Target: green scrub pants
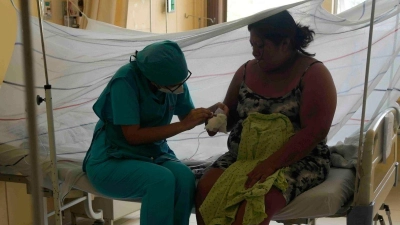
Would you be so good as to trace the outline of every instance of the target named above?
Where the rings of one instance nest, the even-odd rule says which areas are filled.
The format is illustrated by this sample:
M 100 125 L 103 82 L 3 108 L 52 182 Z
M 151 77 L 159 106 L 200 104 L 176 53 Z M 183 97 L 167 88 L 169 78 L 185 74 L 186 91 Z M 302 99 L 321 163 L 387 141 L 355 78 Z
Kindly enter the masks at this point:
M 154 163 L 135 160 L 123 159 L 108 159 L 107 161 L 93 165 L 89 163 L 86 166 L 86 172 L 89 179 L 95 189 L 106 196 L 118 199 L 130 200 L 141 199 L 141 204 L 140 225 L 188 225 L 190 216 L 193 206 L 195 187 L 195 177 L 191 170 L 185 165 L 180 162 L 174 161 L 167 161 L 159 165 Z

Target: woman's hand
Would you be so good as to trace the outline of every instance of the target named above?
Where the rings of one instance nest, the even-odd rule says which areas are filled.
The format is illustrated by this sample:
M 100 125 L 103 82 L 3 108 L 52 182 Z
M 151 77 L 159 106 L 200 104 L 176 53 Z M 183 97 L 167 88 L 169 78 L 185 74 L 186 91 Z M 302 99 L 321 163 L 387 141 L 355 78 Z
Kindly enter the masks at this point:
M 180 122 L 184 125 L 185 129 L 185 130 L 189 130 L 200 124 L 204 123 L 208 119 L 213 117 L 213 113 L 209 110 L 204 108 L 198 108 L 190 111 L 190 113 Z
M 247 189 L 252 187 L 253 186 L 258 182 L 262 183 L 263 182 L 270 176 L 275 173 L 276 170 L 274 166 L 268 160 L 264 160 L 255 167 L 251 172 L 247 174 L 248 178 L 245 184 L 245 188 Z
M 223 110 L 225 115 L 228 117 L 229 113 L 229 108 L 224 104 L 220 102 L 219 102 L 216 104 L 217 108 L 218 110 L 218 108 Z

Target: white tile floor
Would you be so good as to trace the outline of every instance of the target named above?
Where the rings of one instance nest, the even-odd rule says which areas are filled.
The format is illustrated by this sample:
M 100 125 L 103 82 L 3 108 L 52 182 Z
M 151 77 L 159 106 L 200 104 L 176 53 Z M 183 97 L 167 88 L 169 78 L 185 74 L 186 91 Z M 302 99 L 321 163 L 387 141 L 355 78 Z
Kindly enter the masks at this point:
M 392 221 L 394 225 L 400 225 L 400 186 L 396 186 L 398 187 L 393 188 L 385 203 L 389 205 L 391 211 L 391 215 Z M 140 220 L 139 211 L 131 214 L 121 219 L 114 222 L 115 225 L 140 225 Z M 346 225 L 346 218 L 321 218 L 317 220 L 317 225 Z M 78 225 L 92 225 L 94 220 L 84 219 L 78 219 Z M 193 213 L 190 219 L 190 225 L 197 225 L 194 213 Z M 388 220 L 384 211 L 382 211 L 381 214 L 384 217 L 386 224 L 389 224 Z M 271 225 L 277 225 L 282 223 L 271 222 Z

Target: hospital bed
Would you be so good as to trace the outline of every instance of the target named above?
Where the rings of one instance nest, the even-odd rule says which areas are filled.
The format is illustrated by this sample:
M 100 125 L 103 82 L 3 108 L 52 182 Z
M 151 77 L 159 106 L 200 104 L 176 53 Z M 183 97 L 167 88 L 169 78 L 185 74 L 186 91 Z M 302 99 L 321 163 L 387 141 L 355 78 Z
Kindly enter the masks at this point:
M 332 167 L 326 180 L 321 184 L 300 195 L 272 219 L 285 224 L 315 224 L 315 218 L 328 217 L 347 216 L 347 224 L 358 224 L 369 225 L 378 219 L 380 210 L 392 187 L 397 184 L 398 175 L 397 148 L 397 131 L 400 119 L 399 107 L 390 107 L 379 114 L 369 126 L 365 134 L 359 183 L 359 188 L 354 192 L 355 179 L 356 175 L 355 168 L 344 168 Z M 64 197 L 71 189 L 82 194 L 80 196 L 70 201 L 61 208 L 65 209 L 83 201 L 87 217 L 97 220 L 96 224 L 102 224 L 102 220 L 107 224 L 113 224 L 113 219 L 104 220 L 102 210 L 94 211 L 92 207 L 93 196 L 109 199 L 94 189 L 81 169 L 84 153 L 77 153 L 58 157 L 58 171 L 60 182 L 60 194 Z M 29 184 L 28 175 L 29 164 L 26 160 L 22 160 L 13 167 L 0 167 L 0 180 L 11 182 L 20 182 Z M 7 146 L 0 146 L 0 165 L 8 165 L 16 161 L 16 152 L 21 150 L 7 151 Z M 46 193 L 51 192 L 51 184 L 49 176 L 44 176 L 44 184 Z M 341 146 L 349 151 L 353 151 L 358 148 L 354 143 Z M 46 175 L 49 162 L 45 160 L 42 164 L 43 171 Z M 190 166 L 196 166 L 199 162 L 186 163 Z M 141 200 L 131 200 L 136 202 Z M 54 215 L 51 213 L 46 216 Z

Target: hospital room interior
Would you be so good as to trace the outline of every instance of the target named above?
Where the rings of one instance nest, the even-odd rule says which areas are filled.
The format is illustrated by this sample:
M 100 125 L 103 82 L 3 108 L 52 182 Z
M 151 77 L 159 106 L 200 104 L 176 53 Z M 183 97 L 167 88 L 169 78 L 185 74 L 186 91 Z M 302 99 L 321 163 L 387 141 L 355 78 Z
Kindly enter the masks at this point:
M 336 91 L 336 107 L 324 139 L 329 153 L 329 171 L 321 182 L 300 193 L 273 215 L 269 224 L 344 225 L 400 224 L 399 154 L 400 94 L 400 0 L 122 0 L 0 0 L 0 151 L 0 225 L 101 225 L 129 225 L 152 224 L 151 219 L 143 219 L 142 199 L 107 195 L 92 183 L 84 166 L 93 144 L 92 140 L 100 136 L 98 127 L 99 115 L 93 111 L 107 89 L 114 80 L 113 76 L 122 66 L 139 64 L 147 49 L 156 48 L 166 43 L 177 47 L 185 59 L 185 79 L 171 91 L 172 84 L 165 85 L 167 96 L 182 87 L 193 107 L 203 109 L 223 101 L 237 70 L 255 58 L 251 25 L 287 11 L 297 25 L 302 24 L 312 30 L 314 35 L 306 49 L 330 74 Z M 194 173 L 197 185 L 203 174 L 229 149 L 230 133 L 220 127 L 215 135 L 209 135 L 206 125 L 211 119 L 206 122 L 169 136 L 164 141 L 174 153 L 174 157 Z M 187 225 L 201 224 L 196 217 L 203 208 L 197 209 L 193 202 Z M 179 113 L 172 117 L 171 125 L 184 122 Z M 162 204 L 145 211 L 164 210 Z M 149 78 L 149 85 L 162 89 Z M 216 111 L 211 114 L 212 119 L 219 117 Z M 310 64 L 303 75 L 316 65 Z M 231 224 L 214 222 L 209 224 Z

